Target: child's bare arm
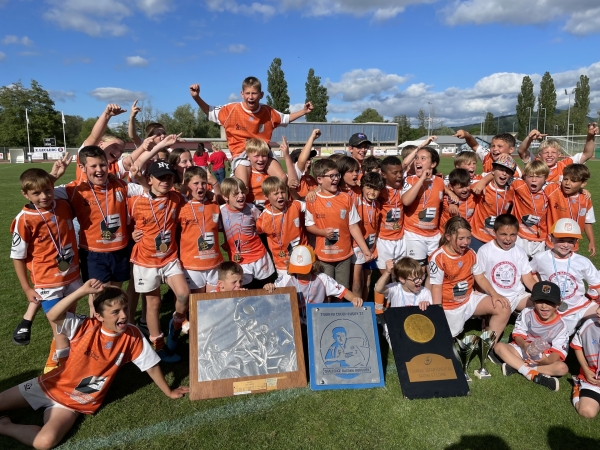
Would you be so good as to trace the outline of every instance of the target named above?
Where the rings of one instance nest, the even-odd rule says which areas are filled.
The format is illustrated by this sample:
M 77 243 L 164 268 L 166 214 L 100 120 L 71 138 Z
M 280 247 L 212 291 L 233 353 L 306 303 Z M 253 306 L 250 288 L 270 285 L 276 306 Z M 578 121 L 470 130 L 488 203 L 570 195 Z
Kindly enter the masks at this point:
M 462 130 L 458 130 L 454 137 L 456 137 L 460 139 L 465 139 L 466 142 L 469 146 L 474 152 L 479 146 L 479 145 L 477 141 L 469 132 Z
M 117 104 L 108 104 L 104 111 L 97 120 L 89 136 L 85 140 L 83 144 L 87 146 L 92 145 L 98 145 L 108 126 L 110 119 L 115 116 L 119 115 L 127 111 L 123 109 Z
M 151 368 L 146 371 L 155 383 L 168 398 L 174 399 L 181 398 L 187 393 L 189 393 L 189 387 L 185 386 L 180 386 L 172 390 L 168 385 L 161 370 L 158 364 Z
M 423 172 L 419 178 L 407 191 L 402 194 L 401 199 L 404 206 L 411 205 L 417 198 L 419 194 L 421 188 L 428 177 L 431 176 L 431 170 L 423 171 Z
M 166 137 L 159 143 L 155 145 L 151 149 L 147 150 L 145 146 L 147 142 L 153 142 L 151 138 L 147 138 L 142 146 L 135 150 L 137 151 L 140 150 L 140 154 L 135 161 L 137 166 L 140 168 L 144 167 L 147 161 L 148 161 L 157 154 L 159 150 L 166 148 L 176 143 L 181 135 L 181 133 L 177 135 L 170 135 Z
M 137 105 L 138 100 L 136 99 L 132 105 L 130 113 L 130 119 L 128 125 L 128 135 L 132 140 L 136 146 L 136 148 L 140 146 L 142 142 L 141 138 L 137 135 L 136 126 L 135 127 L 136 121 L 135 119 L 137 114 L 142 110 Z
M 28 302 L 39 304 L 41 298 L 34 288 L 30 286 L 29 281 L 27 274 L 26 260 L 17 259 L 13 259 L 13 263 L 15 270 L 17 276 L 21 285 L 22 290 L 23 290 L 27 298 Z
M 67 151 L 63 156 L 63 157 L 55 161 L 53 165 L 52 171 L 50 173 L 51 176 L 54 177 L 54 183 L 63 176 L 66 170 L 72 161 L 73 157 Z
M 372 255 L 368 246 L 362 234 L 362 232 L 357 222 L 349 226 L 350 233 L 353 238 L 359 246 L 363 254 L 366 261 L 370 261 L 372 259 Z
M 595 148 L 595 137 L 599 132 L 598 123 L 594 122 L 588 125 L 588 131 L 586 141 L 583 152 L 581 156 L 580 163 L 584 163 L 592 157 L 594 156 Z
M 471 191 L 476 195 L 480 195 L 484 192 L 486 187 L 493 179 L 494 178 L 492 173 L 487 174 L 487 175 L 477 182 L 471 185 Z
M 591 257 L 595 256 L 596 252 L 595 237 L 594 235 L 593 224 L 587 222 L 584 226 L 584 231 L 588 239 L 589 243 L 588 248 L 588 252 L 590 253 L 590 257 Z
M 594 373 L 589 367 L 587 361 L 583 352 L 581 349 L 574 349 L 579 364 L 583 371 L 587 381 L 591 384 L 596 386 L 600 386 L 600 380 L 596 378 Z
M 374 288 L 376 292 L 385 295 L 388 293 L 389 289 L 386 287 L 392 272 L 394 264 L 394 261 L 390 259 L 386 261 L 386 268 L 376 283 Z
M 189 87 L 190 94 L 194 100 L 198 105 L 203 112 L 208 115 L 209 113 L 209 106 L 200 96 L 200 88 L 199 84 L 194 84 Z
M 100 293 L 104 289 L 104 285 L 99 281 L 95 279 L 90 279 L 74 292 L 63 298 L 50 309 L 46 314 L 47 319 L 60 327 L 66 316 L 67 311 L 83 297 L 86 295 Z
M 280 150 L 285 162 L 287 170 L 287 178 L 288 186 L 292 186 L 297 187 L 299 184 L 299 182 L 296 171 L 293 164 L 289 151 L 289 147 L 285 136 L 282 136 L 282 143 L 280 146 Z
M 296 164 L 300 172 L 304 173 L 306 166 L 307 161 L 310 159 L 310 154 L 315 140 L 321 136 L 321 131 L 318 129 L 313 129 L 311 135 L 302 150 L 299 156 Z
M 292 122 L 312 111 L 314 108 L 312 104 L 312 102 L 306 102 L 302 110 L 300 110 L 296 112 L 291 113 L 289 116 L 289 121 Z
M 363 302 L 363 300 L 359 297 L 358 297 L 354 294 L 348 289 L 347 289 L 345 294 L 344 295 L 344 299 L 347 300 L 352 303 L 354 307 L 358 307 L 362 306 Z
M 435 305 L 441 305 L 442 303 L 442 285 L 440 284 L 432 284 L 431 287 L 431 293 L 434 306 Z

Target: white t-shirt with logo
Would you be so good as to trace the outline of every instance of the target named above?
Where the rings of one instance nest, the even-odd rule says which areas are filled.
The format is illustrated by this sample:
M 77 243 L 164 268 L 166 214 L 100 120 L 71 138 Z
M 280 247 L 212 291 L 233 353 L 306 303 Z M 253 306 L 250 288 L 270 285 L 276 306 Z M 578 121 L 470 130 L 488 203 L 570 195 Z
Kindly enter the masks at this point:
M 401 283 L 395 282 L 387 285 L 388 292 L 386 296 L 389 299 L 391 307 L 396 307 L 417 306 L 424 301 L 432 304 L 433 302 L 430 290 L 423 286 L 421 288 L 419 292 L 415 294 L 411 292 L 404 291 Z

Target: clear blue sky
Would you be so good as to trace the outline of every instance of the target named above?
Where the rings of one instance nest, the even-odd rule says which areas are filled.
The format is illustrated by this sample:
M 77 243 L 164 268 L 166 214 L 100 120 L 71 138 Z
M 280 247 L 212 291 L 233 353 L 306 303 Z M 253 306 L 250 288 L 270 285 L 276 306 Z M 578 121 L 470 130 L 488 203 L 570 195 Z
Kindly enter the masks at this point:
M 523 74 L 532 76 L 537 88 L 542 74 L 547 70 L 553 75 L 558 91 L 559 109 L 568 106 L 564 88 L 573 89 L 581 73 L 590 76 L 592 117 L 600 106 L 600 4 L 591 0 L 375 0 L 371 1 L 345 0 L 250 0 L 0 0 L 0 86 L 20 80 L 27 85 L 34 78 L 50 91 L 58 110 L 86 117 L 99 115 L 107 102 L 117 102 L 128 109 L 135 98 L 150 100 L 155 109 L 170 113 L 179 105 L 191 102 L 187 87 L 192 83 L 201 83 L 201 94 L 209 104 L 223 104 L 238 98 L 242 78 L 253 74 L 263 80 L 266 92 L 266 71 L 275 56 L 282 59 L 293 110 L 304 102 L 304 82 L 311 66 L 330 91 L 329 120 L 351 120 L 367 107 L 375 108 L 387 118 L 404 113 L 415 118 L 418 109 L 432 103 L 436 116 L 447 124 L 481 121 L 482 112 L 513 114 Z

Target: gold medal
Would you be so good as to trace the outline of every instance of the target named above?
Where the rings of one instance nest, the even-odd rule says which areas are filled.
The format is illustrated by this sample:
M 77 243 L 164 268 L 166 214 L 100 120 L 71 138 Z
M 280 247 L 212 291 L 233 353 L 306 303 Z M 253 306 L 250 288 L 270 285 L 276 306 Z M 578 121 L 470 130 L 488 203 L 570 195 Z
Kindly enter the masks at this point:
M 112 233 L 108 230 L 103 230 L 101 234 L 102 239 L 105 240 L 112 240 Z
M 393 230 L 399 230 L 400 227 L 398 222 L 394 222 L 393 226 L 392 227 Z
M 285 258 L 287 256 L 285 251 L 281 250 L 279 253 L 279 255 L 281 258 Z
M 242 261 L 242 257 L 239 253 L 235 253 L 237 254 L 234 254 L 233 258 L 234 262 L 239 263 Z
M 419 220 L 420 219 L 422 219 L 426 217 L 426 210 L 422 210 L 422 211 L 418 213 Z
M 159 247 L 159 251 L 162 253 L 166 253 L 168 249 L 168 246 L 166 242 L 162 242 Z
M 58 261 L 58 268 L 60 272 L 64 272 L 68 270 L 70 266 L 69 262 L 62 258 L 61 257 Z

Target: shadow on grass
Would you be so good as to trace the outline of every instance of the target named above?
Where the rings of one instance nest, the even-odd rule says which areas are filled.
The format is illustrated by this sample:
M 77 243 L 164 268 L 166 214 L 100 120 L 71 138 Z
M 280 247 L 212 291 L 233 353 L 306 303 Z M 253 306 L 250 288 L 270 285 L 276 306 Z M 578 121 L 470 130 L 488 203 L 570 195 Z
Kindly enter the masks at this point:
M 553 450 L 578 449 L 578 450 L 593 449 L 598 449 L 600 446 L 600 440 L 576 435 L 573 431 L 565 427 L 553 426 L 547 432 L 548 447 Z
M 482 449 L 491 450 L 510 450 L 511 448 L 506 442 L 505 440 L 498 436 L 492 435 L 473 435 L 469 436 L 462 436 L 460 441 L 444 448 L 447 450 L 478 450 Z

